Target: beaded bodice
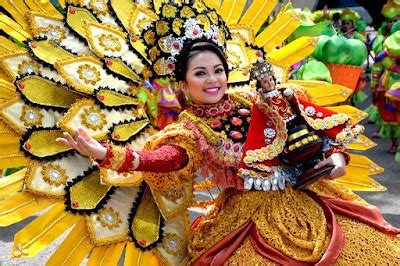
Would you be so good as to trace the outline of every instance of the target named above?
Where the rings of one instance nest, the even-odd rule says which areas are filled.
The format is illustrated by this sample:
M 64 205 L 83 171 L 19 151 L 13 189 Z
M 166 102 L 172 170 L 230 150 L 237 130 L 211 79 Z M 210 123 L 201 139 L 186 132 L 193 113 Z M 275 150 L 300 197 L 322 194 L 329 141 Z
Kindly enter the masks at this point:
M 250 122 L 251 114 L 250 105 L 245 102 L 236 101 L 233 97 L 225 96 L 221 101 L 213 105 L 197 105 L 193 104 L 189 105 L 188 111 L 192 113 L 197 119 L 197 123 L 206 124 L 208 129 L 207 132 L 202 132 L 208 140 L 214 147 L 219 159 L 237 167 L 243 154 L 243 149 Z M 210 137 L 214 139 L 219 139 L 215 142 L 209 141 Z

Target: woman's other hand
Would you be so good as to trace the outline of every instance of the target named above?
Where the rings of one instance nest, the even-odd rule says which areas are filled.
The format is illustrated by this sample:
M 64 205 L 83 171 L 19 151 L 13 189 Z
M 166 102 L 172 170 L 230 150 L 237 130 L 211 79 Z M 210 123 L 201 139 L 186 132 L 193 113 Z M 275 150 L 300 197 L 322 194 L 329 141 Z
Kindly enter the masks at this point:
M 68 132 L 64 132 L 65 138 L 58 138 L 55 140 L 63 144 L 76 150 L 82 155 L 93 158 L 100 161 L 104 160 L 106 156 L 107 148 L 103 147 L 99 142 L 89 136 L 83 129 L 79 128 L 80 129 L 75 130 L 75 140 Z
M 318 169 L 324 166 L 330 165 L 334 166 L 330 173 L 327 177 L 329 179 L 334 179 L 345 175 L 346 171 L 346 163 L 345 158 L 343 154 L 339 152 L 331 154 L 327 159 L 326 159 L 318 163 L 318 164 L 313 168 Z

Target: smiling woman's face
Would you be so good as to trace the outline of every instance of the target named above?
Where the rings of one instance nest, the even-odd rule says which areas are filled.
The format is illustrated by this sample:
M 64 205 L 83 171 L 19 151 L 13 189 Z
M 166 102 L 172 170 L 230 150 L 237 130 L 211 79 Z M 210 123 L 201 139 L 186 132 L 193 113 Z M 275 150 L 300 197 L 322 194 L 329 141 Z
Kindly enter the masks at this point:
M 221 60 L 216 54 L 210 51 L 203 51 L 190 58 L 185 76 L 185 81 L 180 81 L 180 86 L 184 93 L 189 94 L 192 101 L 197 104 L 215 104 L 221 100 L 227 88 L 227 77 Z

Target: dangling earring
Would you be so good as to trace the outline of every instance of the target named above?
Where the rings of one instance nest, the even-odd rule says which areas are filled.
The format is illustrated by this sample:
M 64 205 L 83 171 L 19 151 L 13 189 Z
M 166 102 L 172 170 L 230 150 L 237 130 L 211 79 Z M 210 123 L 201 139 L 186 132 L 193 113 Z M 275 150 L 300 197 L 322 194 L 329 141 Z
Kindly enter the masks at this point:
M 184 98 L 187 103 L 191 103 L 192 101 L 192 99 L 189 93 L 184 93 Z

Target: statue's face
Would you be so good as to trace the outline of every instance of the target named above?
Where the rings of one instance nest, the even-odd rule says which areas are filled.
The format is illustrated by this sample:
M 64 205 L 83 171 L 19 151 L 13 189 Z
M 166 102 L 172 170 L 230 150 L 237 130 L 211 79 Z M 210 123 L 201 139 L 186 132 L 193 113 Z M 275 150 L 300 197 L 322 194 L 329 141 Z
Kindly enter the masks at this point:
M 269 92 L 274 90 L 275 88 L 275 82 L 273 77 L 271 76 L 267 76 L 260 80 L 260 84 L 263 91 L 264 92 Z

